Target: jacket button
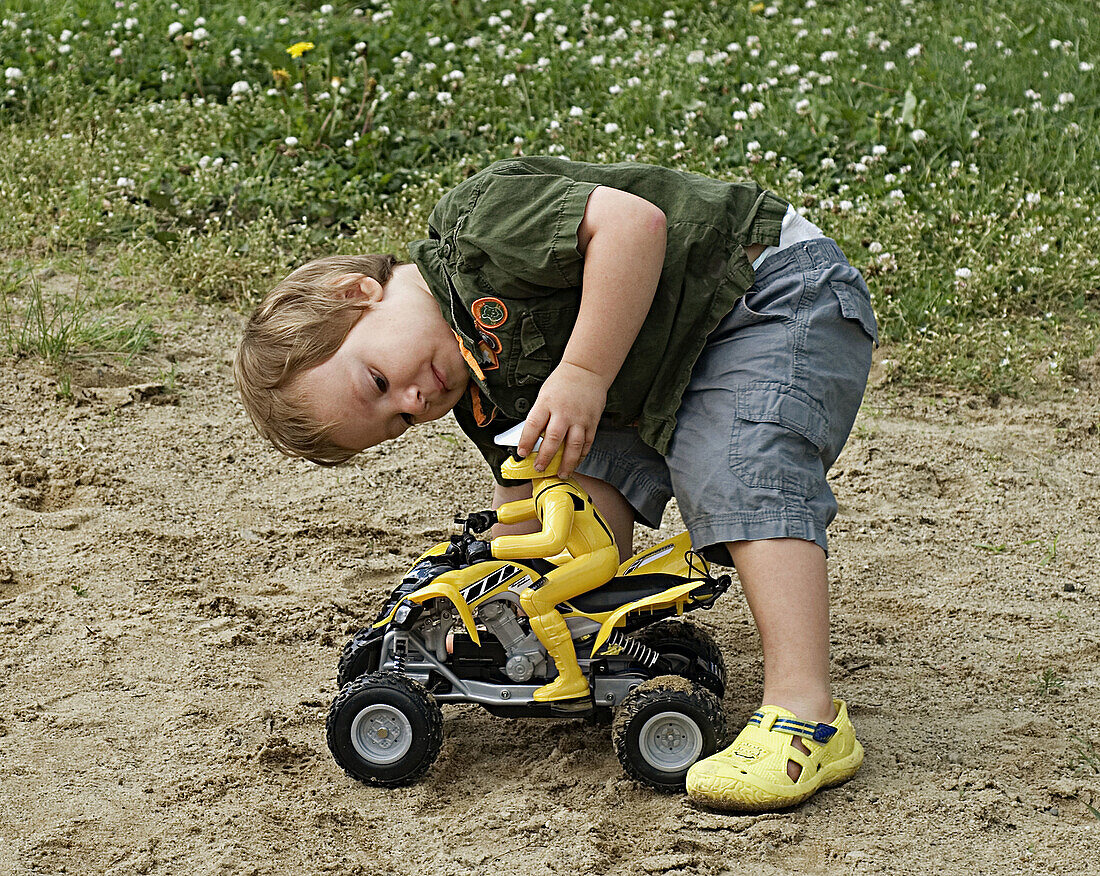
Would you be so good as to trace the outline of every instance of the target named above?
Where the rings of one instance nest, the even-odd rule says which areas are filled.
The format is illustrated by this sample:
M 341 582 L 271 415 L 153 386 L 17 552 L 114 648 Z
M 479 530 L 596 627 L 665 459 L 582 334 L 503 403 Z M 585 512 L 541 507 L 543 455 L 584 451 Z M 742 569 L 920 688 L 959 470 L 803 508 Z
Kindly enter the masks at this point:
M 530 402 L 525 398 L 520 398 L 515 401 L 515 410 L 521 414 L 526 414 L 530 408 Z

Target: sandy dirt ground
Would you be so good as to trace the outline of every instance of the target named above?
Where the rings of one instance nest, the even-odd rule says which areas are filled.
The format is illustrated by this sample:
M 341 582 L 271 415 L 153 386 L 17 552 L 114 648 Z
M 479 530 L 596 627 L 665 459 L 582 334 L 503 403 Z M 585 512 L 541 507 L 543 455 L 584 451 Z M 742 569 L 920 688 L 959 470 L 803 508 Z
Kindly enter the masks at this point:
M 239 322 L 233 314 L 210 309 L 169 330 L 158 355 L 129 364 L 84 359 L 60 382 L 57 369 L 26 360 L 0 363 L 0 873 L 172 874 L 570 874 L 1095 873 L 1099 855 L 1100 755 L 1100 369 L 1094 361 L 1072 395 L 1003 402 L 872 389 L 833 479 L 842 512 L 832 531 L 833 665 L 837 694 L 846 698 L 868 757 L 856 778 L 789 812 L 748 817 L 713 814 L 636 787 L 621 771 L 606 728 L 580 722 L 497 719 L 476 707 L 446 707 L 443 753 L 425 779 L 408 789 L 376 790 L 350 781 L 332 762 L 323 735 L 339 651 L 417 554 L 447 534 L 452 513 L 486 506 L 486 469 L 449 418 L 329 471 L 277 456 L 257 440 L 231 390 L 229 361 Z M 722 642 L 732 681 L 724 704 L 734 728 L 759 704 L 761 668 L 756 633 L 736 587 L 711 612 L 694 615 Z M 663 531 L 676 532 L 679 518 L 670 512 Z

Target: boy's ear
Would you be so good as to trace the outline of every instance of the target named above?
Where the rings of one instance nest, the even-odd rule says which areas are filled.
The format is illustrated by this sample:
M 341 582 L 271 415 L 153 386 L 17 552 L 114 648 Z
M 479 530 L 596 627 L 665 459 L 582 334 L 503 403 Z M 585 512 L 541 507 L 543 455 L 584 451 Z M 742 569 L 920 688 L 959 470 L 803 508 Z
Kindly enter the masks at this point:
M 347 299 L 358 299 L 369 306 L 377 303 L 384 297 L 384 287 L 375 279 L 366 275 L 353 273 L 345 275 L 337 279 L 336 284 L 340 294 Z

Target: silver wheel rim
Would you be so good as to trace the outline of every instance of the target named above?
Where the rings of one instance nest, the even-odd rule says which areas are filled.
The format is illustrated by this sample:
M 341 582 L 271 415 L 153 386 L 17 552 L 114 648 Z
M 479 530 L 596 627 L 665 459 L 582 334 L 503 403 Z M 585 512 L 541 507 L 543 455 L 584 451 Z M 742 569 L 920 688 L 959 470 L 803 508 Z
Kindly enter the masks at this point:
M 698 759 L 703 749 L 703 734 L 697 723 L 685 714 L 675 711 L 661 712 L 650 718 L 642 727 L 639 736 L 639 750 L 648 764 L 665 772 L 677 772 L 687 768 Z
M 390 764 L 399 760 L 410 750 L 413 739 L 413 731 L 410 721 L 398 708 L 384 704 L 376 704 L 362 709 L 355 717 L 351 724 L 350 733 L 352 745 L 357 754 L 370 763 L 381 765 Z

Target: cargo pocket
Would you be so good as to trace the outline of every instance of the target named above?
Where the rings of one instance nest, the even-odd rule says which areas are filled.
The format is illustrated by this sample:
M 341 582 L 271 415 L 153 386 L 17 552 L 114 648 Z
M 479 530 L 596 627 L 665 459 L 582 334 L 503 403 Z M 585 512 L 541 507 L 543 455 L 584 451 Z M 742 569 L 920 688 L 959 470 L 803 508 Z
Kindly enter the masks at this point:
M 822 491 L 825 480 L 825 470 L 821 455 L 827 443 L 827 420 L 823 407 L 807 394 L 786 384 L 771 382 L 758 382 L 738 389 L 730 445 L 730 465 L 733 472 L 749 487 L 775 489 L 810 499 Z
M 542 382 L 552 368 L 553 362 L 545 337 L 530 313 L 525 313 L 520 321 L 518 355 L 514 357 L 514 367 L 512 378 L 517 385 L 528 385 Z
M 862 278 L 857 276 L 852 282 L 837 280 L 830 281 L 829 286 L 837 297 L 840 305 L 841 312 L 844 318 L 856 321 L 871 340 L 878 344 L 877 322 L 871 305 L 869 292 Z

